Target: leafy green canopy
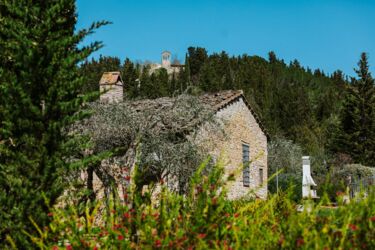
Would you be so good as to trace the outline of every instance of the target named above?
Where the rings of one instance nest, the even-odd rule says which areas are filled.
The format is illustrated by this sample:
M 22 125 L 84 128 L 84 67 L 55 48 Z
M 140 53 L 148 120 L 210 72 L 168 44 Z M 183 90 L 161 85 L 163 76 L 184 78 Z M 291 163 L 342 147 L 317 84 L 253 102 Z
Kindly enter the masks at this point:
M 4 0 L 0 3 L 0 144 L 0 202 L 1 206 L 0 217 L 0 242 L 5 242 L 5 237 L 9 235 L 27 249 L 27 242 L 22 231 L 31 228 L 30 217 L 42 226 L 47 222 L 47 206 L 54 204 L 68 183 L 64 178 L 73 168 L 82 165 L 70 157 L 80 150 L 77 138 L 69 136 L 67 127 L 74 122 L 88 115 L 82 109 L 83 103 L 89 99 L 89 95 L 79 95 L 85 79 L 79 77 L 77 65 L 102 46 L 98 41 L 84 47 L 78 45 L 86 36 L 107 22 L 95 22 L 90 28 L 75 32 L 76 16 L 75 0 L 53 0 L 49 1 L 39 0 L 20 0 L 16 1 Z

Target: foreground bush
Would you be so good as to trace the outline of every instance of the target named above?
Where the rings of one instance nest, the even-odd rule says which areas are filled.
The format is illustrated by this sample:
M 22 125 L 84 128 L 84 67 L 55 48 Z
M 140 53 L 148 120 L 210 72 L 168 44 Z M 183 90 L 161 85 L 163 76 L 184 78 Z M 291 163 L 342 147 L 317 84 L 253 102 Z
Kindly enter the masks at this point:
M 84 159 L 80 153 L 86 149 L 87 140 L 79 136 L 73 136 L 68 129 L 71 125 L 82 120 L 89 115 L 82 107 L 92 98 L 92 95 L 82 95 L 80 90 L 85 82 L 79 71 L 78 65 L 94 52 L 101 48 L 102 44 L 97 42 L 84 46 L 80 44 L 85 38 L 107 22 L 93 23 L 89 29 L 76 30 L 75 25 L 77 21 L 75 0 L 41 1 L 18 0 L 16 1 L 0 0 L 0 172 L 0 250 L 9 248 L 4 243 L 8 234 L 12 234 L 13 240 L 27 249 L 33 247 L 28 245 L 28 239 L 21 231 L 34 229 L 27 217 L 33 215 L 38 224 L 46 225 L 49 220 L 47 216 L 48 206 L 52 206 L 68 185 L 67 176 L 73 175 L 77 169 L 94 161 L 88 158 Z M 47 207 L 44 202 L 44 197 L 48 198 Z
M 49 215 L 52 220 L 48 227 L 39 229 L 39 235 L 31 237 L 32 241 L 42 249 L 154 249 L 158 248 L 167 249 L 276 249 L 281 248 L 292 249 L 296 248 L 309 249 L 375 249 L 375 201 L 373 193 L 354 201 L 347 205 L 342 205 L 337 208 L 329 208 L 308 201 L 304 201 L 305 208 L 309 207 L 311 211 L 297 212 L 297 204 L 290 199 L 290 194 L 284 193 L 277 195 L 272 195 L 265 201 L 254 199 L 235 201 L 229 201 L 225 199 L 225 188 L 221 169 L 219 167 L 208 176 L 200 177 L 200 170 L 192 180 L 190 193 L 185 197 L 169 192 L 163 187 L 156 205 L 152 205 L 147 198 L 147 194 L 142 196 L 133 192 L 131 186 L 122 205 L 120 200 L 113 200 L 107 213 L 101 213 L 101 223 L 97 221 L 99 204 L 91 211 L 87 205 L 85 216 L 79 216 L 77 209 L 71 208 L 67 210 L 53 209 Z

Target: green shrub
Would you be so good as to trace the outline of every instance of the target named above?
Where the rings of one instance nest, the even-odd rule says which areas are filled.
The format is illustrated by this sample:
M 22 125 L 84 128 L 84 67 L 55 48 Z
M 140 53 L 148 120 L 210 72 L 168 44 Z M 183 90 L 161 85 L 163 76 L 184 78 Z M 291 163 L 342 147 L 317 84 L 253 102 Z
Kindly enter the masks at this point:
M 42 249 L 155 249 L 159 248 L 166 249 L 277 249 L 281 248 L 292 249 L 298 248 L 307 249 L 373 249 L 375 245 L 375 204 L 374 193 L 367 194 L 347 205 L 341 205 L 336 208 L 325 207 L 307 200 L 301 202 L 307 208 L 302 212 L 297 212 L 297 204 L 292 199 L 292 194 L 283 192 L 276 195 L 270 195 L 267 200 L 252 199 L 250 193 L 248 199 L 230 201 L 225 198 L 225 180 L 222 176 L 223 170 L 217 166 L 208 176 L 201 176 L 202 166 L 192 178 L 189 195 L 183 196 L 169 192 L 163 184 L 155 204 L 151 204 L 143 195 L 134 192 L 134 188 L 130 186 L 124 201 L 117 199 L 112 201 L 109 208 L 109 213 L 99 213 L 100 204 L 96 204 L 95 208 L 90 211 L 91 207 L 86 206 L 86 216 L 80 217 L 75 208 L 64 209 L 52 209 L 50 215 L 52 219 L 48 227 L 39 229 L 39 236 L 30 236 L 33 242 Z M 100 216 L 102 222 L 97 222 Z

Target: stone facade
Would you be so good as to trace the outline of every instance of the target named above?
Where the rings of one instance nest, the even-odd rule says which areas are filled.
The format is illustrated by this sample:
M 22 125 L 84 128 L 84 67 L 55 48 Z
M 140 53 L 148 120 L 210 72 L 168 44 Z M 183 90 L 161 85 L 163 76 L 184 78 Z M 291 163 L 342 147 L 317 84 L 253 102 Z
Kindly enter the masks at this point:
M 120 72 L 105 72 L 102 76 L 100 82 L 99 81 L 100 91 L 100 101 L 109 103 L 114 102 L 122 102 L 123 100 L 123 82 L 121 78 Z
M 184 65 L 180 64 L 177 60 L 172 62 L 171 59 L 171 52 L 167 51 L 163 51 L 161 55 L 161 64 L 157 63 L 155 63 L 149 64 L 150 68 L 150 74 L 155 72 L 160 69 L 164 68 L 167 72 L 169 75 L 178 74 L 183 67 L 184 69 Z
M 225 176 L 234 175 L 234 181 L 227 183 L 228 199 L 238 199 L 245 195 L 253 192 L 255 196 L 264 199 L 267 197 L 267 137 L 251 111 L 243 96 L 239 96 L 221 108 L 216 112 L 216 116 L 224 132 L 224 136 L 220 136 L 217 132 L 207 131 L 204 127 L 201 132 L 203 138 L 202 139 L 206 145 L 213 146 L 211 153 L 214 157 L 224 164 Z M 249 165 L 250 175 L 250 182 L 248 187 L 244 186 L 243 175 L 243 144 L 248 145 L 250 150 L 250 161 Z
M 162 54 L 162 61 L 161 66 L 165 68 L 169 68 L 171 65 L 171 52 L 167 51 L 163 51 Z
M 121 84 L 119 83 L 116 84 L 110 85 L 101 85 L 100 88 L 100 92 L 103 93 L 100 97 L 100 101 L 103 102 L 109 103 L 114 102 L 121 102 L 123 99 L 123 88 Z

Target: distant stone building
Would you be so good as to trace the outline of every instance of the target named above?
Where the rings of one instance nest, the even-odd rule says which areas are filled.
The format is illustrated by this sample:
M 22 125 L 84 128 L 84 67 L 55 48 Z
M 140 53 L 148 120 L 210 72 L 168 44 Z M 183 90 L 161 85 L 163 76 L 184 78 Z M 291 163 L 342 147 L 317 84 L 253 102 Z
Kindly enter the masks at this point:
M 100 89 L 100 101 L 103 102 L 119 102 L 123 101 L 123 83 L 120 72 L 105 72 L 102 76 L 99 83 Z
M 163 51 L 162 54 L 162 61 L 161 65 L 163 68 L 167 68 L 171 67 L 171 52 L 167 51 Z
M 199 143 L 204 145 L 215 159 L 221 159 L 224 165 L 225 175 L 233 175 L 235 181 L 228 183 L 228 199 L 237 199 L 252 192 L 258 197 L 264 199 L 267 197 L 267 174 L 268 170 L 267 161 L 267 134 L 265 129 L 254 111 L 246 100 L 242 91 L 227 90 L 216 93 L 205 94 L 198 97 L 201 102 L 212 109 L 226 136 L 219 136 L 213 131 L 207 130 L 203 124 L 198 131 L 200 136 Z M 106 88 L 107 92 L 101 96 L 101 100 L 118 102 L 120 101 L 122 90 L 123 85 L 119 83 L 121 79 L 116 72 L 107 72 L 103 74 L 100 84 L 104 86 L 111 86 Z M 144 100 L 144 102 L 164 102 L 173 101 L 173 98 L 162 98 L 153 100 Z M 138 104 L 143 101 L 137 101 Z
M 163 51 L 161 55 L 161 63 L 154 63 L 150 64 L 150 73 L 152 73 L 159 69 L 161 69 L 163 68 L 167 70 L 168 74 L 179 73 L 180 71 L 185 65 L 182 64 L 176 59 L 172 61 L 171 58 L 172 55 L 171 52 L 167 51 Z

